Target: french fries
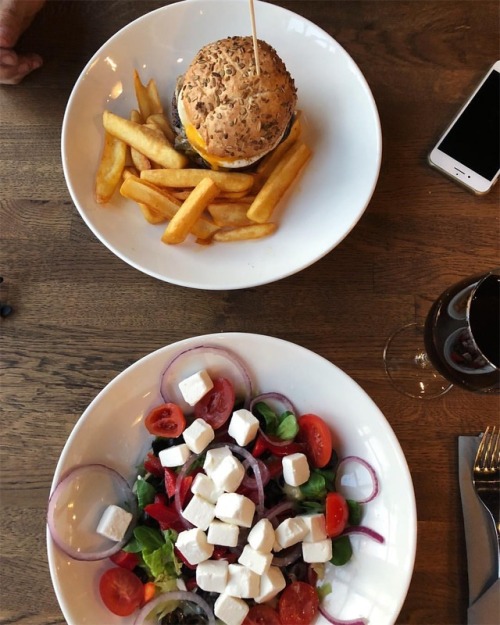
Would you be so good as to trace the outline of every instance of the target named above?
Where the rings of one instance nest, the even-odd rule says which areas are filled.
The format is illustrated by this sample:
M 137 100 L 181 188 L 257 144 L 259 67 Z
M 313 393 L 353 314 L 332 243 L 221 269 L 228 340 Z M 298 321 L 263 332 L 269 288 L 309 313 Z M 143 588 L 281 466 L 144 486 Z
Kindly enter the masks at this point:
M 149 223 L 153 224 L 157 224 L 166 221 L 166 219 L 163 215 L 144 203 L 137 202 L 138 205 L 144 217 Z M 131 167 L 125 167 L 123 174 L 123 179 L 125 180 L 131 177 L 138 177 L 139 172 L 135 168 Z
M 295 144 L 284 156 L 275 168 L 255 198 L 247 212 L 247 217 L 253 221 L 259 223 L 264 223 L 269 220 L 276 206 L 284 194 L 294 181 L 302 168 L 312 155 L 311 151 L 307 145 L 301 142 Z
M 120 139 L 143 154 L 148 158 L 166 168 L 184 168 L 187 164 L 187 158 L 173 148 L 166 138 L 161 136 L 160 133 L 135 122 L 128 120 L 106 110 L 103 114 L 103 124 L 106 131 L 110 134 Z
M 277 224 L 270 222 L 265 223 L 248 225 L 240 227 L 236 227 L 228 230 L 220 230 L 213 235 L 213 240 L 219 242 L 229 242 L 246 240 L 263 238 L 272 234 L 277 230 Z
M 249 225 L 253 223 L 246 215 L 248 209 L 250 205 L 249 203 L 241 202 L 215 202 L 208 205 L 208 211 L 212 218 L 215 225 L 222 227 L 239 227 Z
M 300 136 L 301 132 L 300 112 L 298 112 L 288 135 L 285 140 L 280 143 L 273 151 L 264 157 L 257 167 L 257 172 L 261 178 L 265 179 L 269 176 L 288 150 L 296 143 Z
M 183 242 L 191 231 L 207 206 L 217 195 L 219 190 L 214 181 L 207 177 L 201 180 L 170 221 L 162 237 L 163 242 L 169 244 L 177 244 Z
M 150 89 L 141 82 L 138 72 L 134 69 L 134 87 L 136 98 L 141 116 L 144 122 L 148 117 L 156 112 L 153 110 L 157 105 L 156 101 L 152 101 L 151 95 L 152 95 L 153 88 Z M 153 98 L 157 97 L 157 92 L 153 94 Z
M 151 169 L 151 163 L 149 159 L 140 152 L 134 148 L 130 146 L 130 155 L 132 162 L 134 166 L 139 172 L 147 169 Z M 132 110 L 130 116 L 130 120 L 136 123 L 142 124 L 142 117 L 140 112 L 136 110 Z
M 148 115 L 144 115 L 144 119 L 147 121 L 150 116 L 154 115 L 163 115 L 163 106 L 162 106 L 158 91 L 157 86 L 155 81 L 151 79 L 148 83 L 146 87 L 149 105 Z
M 173 188 L 184 188 L 195 187 L 205 178 L 211 178 L 220 190 L 220 191 L 234 193 L 246 193 L 252 187 L 254 180 L 252 175 L 241 173 L 230 173 L 210 170 L 198 169 L 158 169 L 156 170 L 144 171 L 141 175 L 142 178 L 158 186 Z
M 146 123 L 155 127 L 162 131 L 165 136 L 170 143 L 173 144 L 175 140 L 175 134 L 167 118 L 162 112 L 158 114 L 152 114 L 146 119 Z
M 122 196 L 136 202 L 146 222 L 155 225 L 167 222 L 160 240 L 169 245 L 182 243 L 190 235 L 194 235 L 196 243 L 207 245 L 211 242 L 229 242 L 257 239 L 271 235 L 277 230 L 278 224 L 270 220 L 277 205 L 311 156 L 311 150 L 300 139 L 302 128 L 299 111 L 296 115 L 289 133 L 285 140 L 259 163 L 253 172 L 217 171 L 190 167 L 188 159 L 174 148 L 175 134 L 163 109 L 156 82 L 152 79 L 144 85 L 135 70 L 133 80 L 137 106 L 127 119 L 107 110 L 103 112 L 104 145 L 95 180 L 95 199 L 99 204 L 109 203 L 118 187 Z
M 172 220 L 182 204 L 174 199 L 165 192 L 134 176 L 130 176 L 125 179 L 120 188 L 120 193 L 125 197 L 141 204 L 144 204 L 168 220 Z M 195 222 L 191 228 L 191 233 L 201 239 L 209 239 L 219 228 L 206 219 L 200 216 Z
M 96 176 L 95 187 L 95 195 L 97 203 L 105 203 L 109 202 L 120 180 L 126 161 L 127 148 L 126 143 L 105 131 L 103 151 Z

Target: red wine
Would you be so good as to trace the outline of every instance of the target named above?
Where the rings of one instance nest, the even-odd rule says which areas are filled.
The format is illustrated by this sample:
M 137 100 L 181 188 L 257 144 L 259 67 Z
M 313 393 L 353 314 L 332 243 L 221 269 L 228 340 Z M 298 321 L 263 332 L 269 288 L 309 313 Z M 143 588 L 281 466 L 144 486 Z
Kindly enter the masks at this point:
M 500 392 L 500 271 L 495 271 L 485 276 L 477 276 L 463 280 L 445 291 L 432 305 L 426 320 L 424 337 L 427 354 L 437 370 L 452 383 L 477 392 Z

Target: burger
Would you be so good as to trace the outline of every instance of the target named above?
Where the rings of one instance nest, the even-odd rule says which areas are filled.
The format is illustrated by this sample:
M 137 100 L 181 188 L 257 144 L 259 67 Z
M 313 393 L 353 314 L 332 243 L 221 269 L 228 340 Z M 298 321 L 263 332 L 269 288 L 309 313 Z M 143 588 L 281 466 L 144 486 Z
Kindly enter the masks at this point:
M 215 169 L 238 169 L 250 167 L 275 148 L 287 134 L 295 111 L 297 96 L 295 84 L 284 63 L 273 47 L 261 40 L 257 40 L 259 67 L 257 71 L 252 37 L 233 36 L 208 44 L 199 51 L 183 76 L 178 79 L 172 107 L 176 137 L 175 147 L 200 164 Z

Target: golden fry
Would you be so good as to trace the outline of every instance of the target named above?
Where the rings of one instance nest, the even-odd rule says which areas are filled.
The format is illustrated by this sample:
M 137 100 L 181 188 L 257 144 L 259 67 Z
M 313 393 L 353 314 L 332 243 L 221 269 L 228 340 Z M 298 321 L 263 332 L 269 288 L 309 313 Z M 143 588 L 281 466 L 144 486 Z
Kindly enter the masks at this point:
M 247 212 L 247 217 L 253 221 L 263 223 L 268 221 L 277 204 L 294 181 L 302 168 L 311 156 L 311 149 L 305 144 L 300 142 L 295 144 L 284 156 L 280 162 L 275 168 L 264 185 L 255 198 Z
M 144 203 L 137 203 L 144 217 L 149 223 L 156 224 L 164 222 L 166 219 L 163 215 Z M 139 173 L 134 167 L 125 167 L 123 172 L 123 176 L 124 180 L 131 177 L 138 177 Z
M 126 160 L 127 152 L 127 146 L 123 141 L 113 136 L 109 133 L 105 131 L 103 151 L 96 175 L 95 184 L 95 198 L 98 203 L 107 203 L 111 198 L 120 181 Z
M 257 173 L 264 177 L 264 179 L 268 177 L 284 155 L 298 139 L 301 133 L 302 127 L 301 129 L 300 115 L 297 115 L 293 123 L 289 133 L 285 140 L 276 147 L 274 151 L 273 151 L 262 160 L 257 167 Z
M 146 120 L 154 111 L 151 110 L 150 98 L 147 87 L 141 82 L 138 72 L 134 69 L 134 88 L 137 102 L 139 109 L 141 115 L 142 121 Z
M 165 136 L 169 142 L 173 144 L 175 140 L 175 134 L 167 118 L 164 114 L 153 114 L 148 117 L 146 121 L 147 124 L 152 124 L 162 131 Z
M 144 121 L 141 114 L 138 110 L 134 109 L 131 112 L 130 116 L 130 120 L 141 125 Z
M 134 176 L 128 176 L 121 185 L 120 191 L 121 195 L 138 203 L 146 204 L 161 214 L 167 219 L 171 219 L 180 207 L 181 203 L 170 196 L 165 192 Z
M 216 226 L 225 227 L 237 227 L 249 225 L 253 223 L 246 215 L 248 209 L 251 204 L 247 202 L 215 202 L 208 205 L 208 211 Z
M 126 166 L 123 171 L 123 178 L 124 180 L 132 176 L 139 177 L 139 173 L 137 169 L 133 166 Z
M 161 214 L 149 206 L 143 203 L 137 203 L 146 221 L 152 224 L 157 224 L 165 222 L 166 218 Z
M 192 230 L 194 225 L 201 216 L 208 204 L 217 196 L 219 189 L 214 181 L 207 177 L 199 182 L 171 220 L 162 236 L 162 242 L 169 244 L 177 244 L 183 242 L 187 236 Z
M 130 147 L 130 154 L 132 162 L 135 167 L 139 172 L 147 169 L 151 169 L 151 163 L 147 157 L 133 147 Z M 132 110 L 130 116 L 130 120 L 136 123 L 142 124 L 142 117 L 139 111 L 135 110 Z
M 220 230 L 213 235 L 213 240 L 219 242 L 229 242 L 256 239 L 271 235 L 276 231 L 277 225 L 271 222 L 267 222 L 239 227 L 228 230 Z
M 158 213 L 167 219 L 172 219 L 179 209 L 182 204 L 164 191 L 155 187 L 149 183 L 136 177 L 130 176 L 121 185 L 120 192 L 123 196 L 140 204 L 144 204 Z M 197 237 L 204 239 L 210 238 L 219 228 L 206 219 L 199 218 L 191 228 L 191 232 Z
M 253 176 L 249 174 L 223 172 L 201 169 L 160 169 L 144 172 L 142 178 L 156 185 L 171 188 L 188 188 L 197 186 L 202 179 L 209 178 L 217 185 L 221 192 L 244 193 L 250 189 L 253 184 Z
M 244 201 L 250 204 L 253 200 L 255 196 L 251 196 L 244 192 L 227 192 L 221 191 L 217 197 L 217 201 L 236 202 Z M 192 190 L 192 188 L 186 189 L 180 189 L 165 187 L 171 195 L 183 201 L 188 197 Z
M 136 169 L 140 172 L 151 169 L 151 163 L 149 159 L 140 152 L 134 148 L 130 148 L 131 159 Z
M 163 107 L 161 103 L 158 91 L 156 82 L 154 79 L 150 79 L 148 83 L 146 88 L 148 96 L 150 112 L 149 115 L 144 118 L 146 120 L 152 115 L 163 115 Z
M 151 160 L 161 165 L 166 168 L 181 168 L 187 165 L 187 158 L 183 155 L 175 151 L 165 138 L 158 133 L 144 126 L 116 115 L 108 111 L 104 111 L 103 118 L 103 123 L 105 128 L 109 133 L 123 141 L 143 154 Z

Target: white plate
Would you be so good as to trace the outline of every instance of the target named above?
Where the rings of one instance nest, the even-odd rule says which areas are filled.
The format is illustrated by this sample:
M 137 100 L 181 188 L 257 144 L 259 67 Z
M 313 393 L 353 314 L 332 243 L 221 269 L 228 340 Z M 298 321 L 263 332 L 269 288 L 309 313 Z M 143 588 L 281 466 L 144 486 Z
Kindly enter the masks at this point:
M 294 77 L 298 88 L 298 106 L 304 113 L 305 139 L 314 151 L 314 156 L 300 180 L 282 201 L 275 215 L 279 225 L 278 233 L 263 240 L 201 246 L 191 240 L 177 246 L 166 246 L 159 241 L 165 226 L 147 224 L 134 204 L 116 195 L 111 206 L 98 206 L 93 197 L 94 177 L 102 145 L 102 113 L 105 108 L 126 117 L 136 107 L 132 75 L 136 67 L 144 81 L 155 78 L 168 110 L 177 76 L 184 72 L 197 51 L 205 44 L 226 36 L 251 34 L 248 0 L 188 0 L 161 8 L 133 22 L 113 36 L 91 59 L 76 83 L 67 106 L 62 129 L 62 158 L 65 177 L 72 198 L 85 222 L 102 243 L 124 261 L 147 274 L 170 283 L 196 288 L 220 290 L 243 288 L 269 283 L 297 272 L 317 261 L 341 242 L 362 216 L 375 188 L 381 160 L 381 135 L 379 118 L 372 94 L 360 70 L 341 46 L 316 25 L 285 9 L 257 1 L 255 7 L 258 36 L 274 46 Z
M 365 537 L 353 536 L 354 557 L 345 567 L 329 568 L 328 575 L 335 590 L 326 604 L 331 613 L 341 618 L 366 617 L 370 625 L 388 625 L 394 623 L 403 604 L 412 574 L 416 544 L 416 512 L 412 482 L 402 450 L 386 419 L 366 393 L 348 376 L 325 359 L 299 346 L 274 338 L 255 334 L 226 333 L 188 339 L 161 349 L 145 357 L 121 373 L 100 393 L 83 414 L 65 445 L 55 473 L 53 487 L 67 470 L 76 465 L 93 462 L 108 464 L 132 481 L 136 466 L 144 456 L 150 439 L 143 425 L 143 418 L 150 408 L 160 401 L 158 390 L 160 376 L 170 358 L 181 350 L 205 343 L 230 348 L 246 361 L 258 391 L 281 391 L 289 396 L 299 413 L 316 412 L 327 420 L 342 442 L 338 450 L 341 456 L 353 454 L 361 456 L 373 465 L 379 477 L 381 488 L 379 496 L 365 507 L 364 523 L 385 536 L 385 544 L 379 544 Z M 68 625 L 94 625 L 98 623 L 129 625 L 133 619 L 115 617 L 106 610 L 100 600 L 97 587 L 99 575 L 109 564 L 72 561 L 57 549 L 47 532 L 48 557 L 53 584 L 63 613 Z M 319 616 L 316 625 L 326 625 L 326 620 Z

